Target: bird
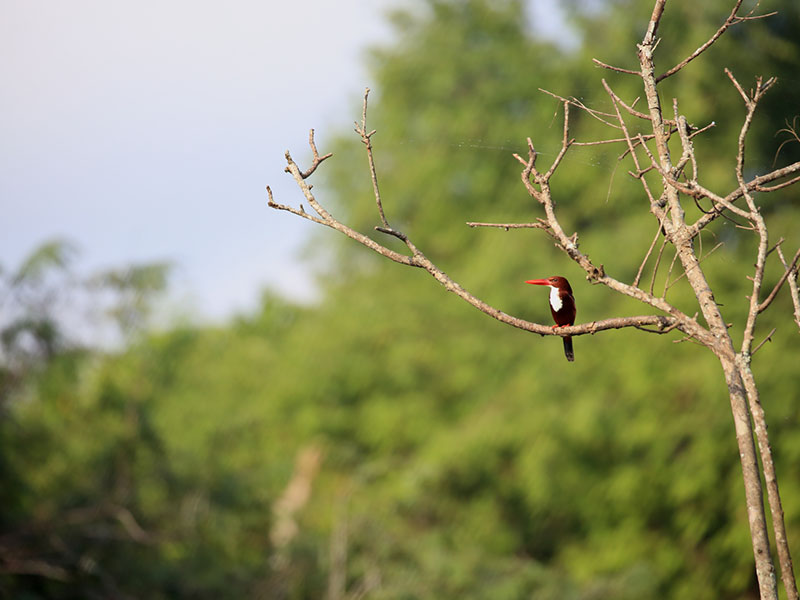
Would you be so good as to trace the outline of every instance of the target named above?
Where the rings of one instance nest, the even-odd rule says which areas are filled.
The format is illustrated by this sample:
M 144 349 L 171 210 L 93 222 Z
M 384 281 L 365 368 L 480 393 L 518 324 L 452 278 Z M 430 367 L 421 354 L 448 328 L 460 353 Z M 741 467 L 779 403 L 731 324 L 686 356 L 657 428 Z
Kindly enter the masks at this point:
M 574 324 L 576 315 L 576 307 L 574 298 L 570 284 L 566 278 L 559 276 L 554 276 L 544 279 L 537 279 L 527 280 L 525 283 L 550 287 L 549 302 L 553 318 L 556 324 L 552 328 L 570 326 Z M 568 361 L 574 361 L 574 356 L 572 340 L 572 336 L 563 336 L 563 343 L 565 355 Z

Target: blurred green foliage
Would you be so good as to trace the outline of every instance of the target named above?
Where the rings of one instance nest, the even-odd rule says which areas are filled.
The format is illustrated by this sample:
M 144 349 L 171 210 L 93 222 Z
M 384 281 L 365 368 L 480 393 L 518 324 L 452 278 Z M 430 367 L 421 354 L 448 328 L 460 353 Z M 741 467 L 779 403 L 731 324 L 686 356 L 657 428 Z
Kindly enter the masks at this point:
M 321 301 L 303 307 L 266 292 L 259 310 L 220 327 L 182 327 L 133 339 L 121 352 L 99 352 L 62 345 L 15 363 L 4 350 L 0 469 L 0 594 L 7 598 L 436 598 L 537 599 L 750 598 L 756 591 L 737 449 L 721 371 L 709 353 L 674 334 L 662 337 L 629 330 L 575 338 L 576 363 L 564 362 L 559 340 L 531 336 L 490 320 L 441 288 L 426 273 L 393 264 L 328 231 L 319 231 L 312 249 L 320 268 Z M 540 231 L 469 230 L 464 221 L 532 221 L 539 209 L 525 193 L 512 152 L 522 152 L 530 135 L 546 164 L 557 153 L 562 135 L 558 102 L 537 90 L 542 87 L 604 111 L 611 108 L 599 82 L 604 76 L 626 102 L 636 99 L 636 78 L 594 68 L 590 57 L 630 69 L 651 7 L 642 2 L 567 3 L 580 44 L 574 49 L 535 39 L 526 25 L 522 1 L 430 0 L 395 14 L 396 40 L 370 54 L 375 82 L 369 116 L 387 217 L 442 268 L 474 293 L 509 313 L 549 323 L 546 297 L 521 282 L 558 273 L 573 279 L 580 321 L 644 312 L 638 304 L 591 285 Z M 705 55 L 664 83 L 663 104 L 678 96 L 682 113 L 698 127 L 715 120 L 717 126 L 696 141 L 705 186 L 725 191 L 735 185 L 733 166 L 743 107 L 721 68 L 730 67 L 745 86 L 758 74 L 780 76 L 780 85 L 760 112 L 747 152 L 753 173 L 770 170 L 783 137 L 776 134 L 800 107 L 798 5 L 787 0 L 764 3 L 761 10 L 780 10 L 779 16 L 736 26 Z M 580 232 L 582 248 L 623 281 L 632 279 L 656 229 L 640 189 L 617 161 L 619 149 L 602 146 L 570 150 L 553 183 L 562 225 Z M 758 325 L 760 333 L 779 328 L 754 361 L 774 447 L 792 551 L 800 556 L 800 456 L 797 344 L 783 293 Z M 363 147 L 353 135 L 342 135 L 315 188 L 338 217 L 369 234 L 377 221 Z M 705 250 L 724 242 L 703 264 L 735 334 L 741 335 L 755 238 L 720 218 L 704 237 Z M 656 59 L 665 70 L 695 49 L 728 15 L 731 2 L 669 3 Z M 95 280 L 118 294 L 117 314 L 122 327 L 143 322 L 148 294 L 167 283 L 163 265 L 107 274 Z M 800 246 L 800 216 L 790 192 L 762 199 L 773 236 Z M 68 266 L 57 249 L 45 247 L 19 270 L 31 277 Z M 610 137 L 598 122 L 574 112 L 575 135 L 582 141 Z M 690 291 L 677 282 L 667 297 L 691 314 L 696 311 Z M 800 144 L 784 145 L 776 163 L 797 160 Z M 767 287 L 781 276 L 774 264 L 767 270 Z M 669 254 L 654 285 L 663 290 Z M 4 322 L 4 339 L 13 340 L 13 323 Z

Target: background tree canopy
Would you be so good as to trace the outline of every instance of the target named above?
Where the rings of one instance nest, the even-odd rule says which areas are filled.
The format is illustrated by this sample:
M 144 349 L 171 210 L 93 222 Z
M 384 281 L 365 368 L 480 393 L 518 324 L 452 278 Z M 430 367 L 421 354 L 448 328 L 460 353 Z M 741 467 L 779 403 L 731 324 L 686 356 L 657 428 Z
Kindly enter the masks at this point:
M 414 271 L 401 268 L 323 231 L 310 249 L 320 267 L 321 297 L 313 306 L 295 305 L 267 291 L 258 311 L 218 327 L 182 327 L 132 338 L 123 351 L 108 353 L 56 343 L 21 360 L 5 345 L 0 383 L 3 415 L 0 424 L 0 589 L 7 598 L 135 597 L 162 598 L 604 598 L 746 598 L 756 593 L 738 457 L 724 383 L 713 358 L 691 343 L 626 330 L 576 338 L 574 365 L 563 360 L 560 340 L 530 336 L 490 320 Z M 568 4 L 579 44 L 565 47 L 531 37 L 520 1 L 428 0 L 393 15 L 396 41 L 372 51 L 371 116 L 378 171 L 389 217 L 461 284 L 508 313 L 549 323 L 545 294 L 521 283 L 530 277 L 571 276 L 581 322 L 640 311 L 634 303 L 588 283 L 540 232 L 471 230 L 466 220 L 530 221 L 537 215 L 512 157 L 534 133 L 542 155 L 558 152 L 561 130 L 557 103 L 538 88 L 576 97 L 599 110 L 611 108 L 599 82 L 605 76 L 633 102 L 635 81 L 594 67 L 590 58 L 630 68 L 652 6 L 629 0 Z M 731 183 L 742 107 L 722 68 L 729 67 L 741 81 L 776 75 L 780 83 L 758 115 L 747 157 L 753 171 L 799 157 L 800 146 L 779 132 L 800 108 L 800 6 L 775 0 L 760 7 L 778 16 L 736 26 L 712 50 L 668 82 L 691 123 L 717 125 L 698 145 L 709 186 Z M 655 231 L 640 190 L 618 165 L 614 149 L 592 147 L 572 152 L 554 183 L 563 224 L 582 231 L 582 247 L 620 279 L 632 279 Z M 786 320 L 792 303 L 783 295 L 759 323 L 764 332 L 779 329 L 753 362 L 769 421 L 793 554 L 800 555 L 800 442 L 798 420 L 797 334 Z M 367 232 L 377 223 L 363 148 L 353 133 L 343 132 L 316 183 L 336 212 Z M 724 242 L 706 261 L 716 296 L 730 320 L 746 314 L 747 274 L 756 239 L 721 218 L 702 241 L 709 248 Z M 664 67 L 679 61 L 707 38 L 730 12 L 730 2 L 676 2 L 667 6 L 658 60 Z M 97 279 L 120 295 L 116 315 L 124 325 L 141 321 L 146 293 L 164 285 L 163 265 Z M 800 244 L 800 212 L 776 193 L 764 209 L 781 217 L 773 234 Z M 584 116 L 575 116 L 579 139 L 599 139 L 599 128 Z M 668 293 L 677 306 L 692 293 L 677 281 Z M 51 247 L 42 269 L 68 268 Z M 57 339 L 58 320 L 49 320 L 38 342 Z M 2 321 L 3 339 L 12 340 L 22 321 Z M 14 314 L 37 316 L 24 302 Z M 20 283 L 4 271 L 7 291 Z

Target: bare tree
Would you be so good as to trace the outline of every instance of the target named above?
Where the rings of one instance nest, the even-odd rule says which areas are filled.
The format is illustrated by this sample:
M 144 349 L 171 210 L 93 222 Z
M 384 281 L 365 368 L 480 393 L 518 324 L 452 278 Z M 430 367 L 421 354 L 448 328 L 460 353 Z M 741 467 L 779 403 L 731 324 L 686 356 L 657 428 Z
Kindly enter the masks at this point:
M 765 599 L 778 598 L 776 571 L 772 557 L 760 476 L 764 476 L 782 582 L 790 599 L 798 598 L 764 412 L 751 368 L 752 357 L 775 330 L 757 345 L 754 333 L 758 316 L 769 307 L 787 281 L 795 310 L 794 320 L 800 328 L 800 302 L 797 283 L 800 249 L 787 261 L 781 247 L 782 239 L 770 246 L 767 226 L 753 194 L 777 191 L 800 182 L 800 161 L 749 179 L 744 175 L 746 140 L 756 109 L 775 80 L 758 78 L 748 92 L 730 71 L 725 70 L 735 92 L 742 97 L 745 113 L 738 140 L 735 171 L 736 186 L 724 192 L 711 191 L 702 185 L 693 140 L 714 125 L 694 128 L 680 112 L 677 99 L 673 99 L 671 115 L 665 117 L 657 86 L 699 56 L 733 25 L 771 15 L 738 14 L 743 0 L 737 0 L 727 18 L 717 31 L 687 58 L 659 75 L 654 60 L 658 29 L 667 0 L 656 0 L 647 30 L 638 47 L 639 70 L 623 69 L 594 60 L 602 68 L 639 77 L 648 109 L 640 112 L 620 98 L 604 79 L 603 86 L 612 103 L 614 112 L 596 111 L 577 100 L 546 92 L 558 99 L 563 109 L 563 135 L 559 152 L 547 168 L 537 166 L 537 151 L 529 137 L 527 156 L 513 155 L 522 165 L 521 180 L 527 191 L 540 204 L 544 215 L 529 223 L 467 223 L 471 227 L 538 228 L 551 237 L 557 246 L 584 270 L 588 280 L 633 298 L 662 314 L 618 317 L 557 328 L 527 321 L 500 311 L 470 293 L 436 266 L 404 233 L 391 226 L 385 214 L 373 157 L 372 137 L 376 132 L 367 130 L 367 89 L 364 97 L 363 114 L 355 129 L 365 146 L 380 224 L 374 229 L 402 241 L 408 247 L 408 254 L 397 252 L 335 219 L 316 199 L 307 180 L 331 154 L 319 155 L 312 130 L 308 138 L 314 161 L 304 172 L 286 152 L 287 168 L 315 213 L 276 203 L 268 186 L 269 206 L 333 228 L 387 258 L 401 264 L 424 269 L 449 290 L 488 315 L 504 323 L 542 335 L 576 336 L 629 326 L 660 335 L 676 329 L 712 352 L 721 364 L 728 390 L 743 474 L 747 510 L 760 595 Z M 628 173 L 639 181 L 659 228 L 631 284 L 615 279 L 579 249 L 578 234 L 567 236 L 558 219 L 550 181 L 572 145 L 622 144 L 634 168 Z M 736 349 L 695 248 L 695 240 L 714 219 L 733 215 L 744 221 L 759 241 L 742 344 Z M 653 285 L 666 246 L 672 246 L 683 273 L 697 298 L 698 310 L 692 317 L 666 300 L 667 288 L 658 296 Z M 606 125 L 614 133 L 602 141 L 578 142 L 570 136 L 570 109 L 583 111 Z M 784 274 L 765 296 L 763 286 L 765 266 L 770 255 L 779 257 Z M 689 199 L 709 202 L 711 207 L 692 223 L 687 218 L 682 203 Z M 654 255 L 651 284 L 643 287 L 642 274 Z M 681 155 L 674 154 L 667 144 L 675 134 L 680 140 Z

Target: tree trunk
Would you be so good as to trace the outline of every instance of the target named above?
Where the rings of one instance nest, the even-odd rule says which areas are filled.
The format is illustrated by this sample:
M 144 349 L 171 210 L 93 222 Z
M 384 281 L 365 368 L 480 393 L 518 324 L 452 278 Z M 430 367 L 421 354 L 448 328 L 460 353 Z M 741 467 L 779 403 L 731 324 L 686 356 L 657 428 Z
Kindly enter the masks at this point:
M 755 568 L 758 582 L 761 600 L 777 600 L 778 596 L 775 570 L 770 551 L 758 460 L 756 454 L 744 384 L 733 358 L 720 358 L 729 392 L 730 400 L 743 475 L 747 512 L 755 561 Z

